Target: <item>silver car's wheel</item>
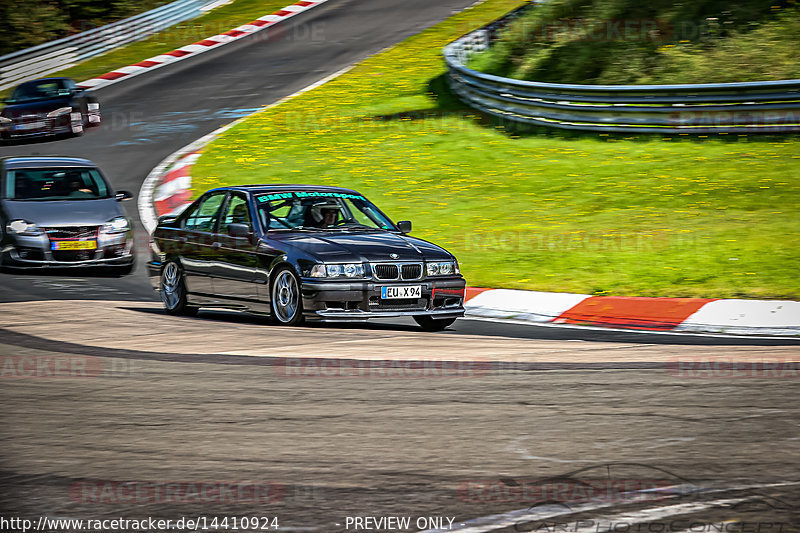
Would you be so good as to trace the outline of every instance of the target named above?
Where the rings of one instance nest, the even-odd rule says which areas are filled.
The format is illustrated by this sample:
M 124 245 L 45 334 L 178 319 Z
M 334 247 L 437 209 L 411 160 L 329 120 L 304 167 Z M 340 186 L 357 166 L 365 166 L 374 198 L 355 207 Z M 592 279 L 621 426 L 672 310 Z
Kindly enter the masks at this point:
M 272 313 L 274 317 L 280 324 L 289 325 L 297 325 L 301 323 L 303 319 L 302 312 L 302 305 L 299 281 L 294 273 L 288 268 L 283 267 L 274 278 L 271 297 L 272 305 Z
M 163 304 L 167 313 L 177 315 L 181 314 L 186 315 L 195 315 L 198 308 L 187 305 L 186 290 L 182 271 L 179 265 L 174 262 L 170 262 L 165 265 L 162 272 L 160 286 L 160 293 Z

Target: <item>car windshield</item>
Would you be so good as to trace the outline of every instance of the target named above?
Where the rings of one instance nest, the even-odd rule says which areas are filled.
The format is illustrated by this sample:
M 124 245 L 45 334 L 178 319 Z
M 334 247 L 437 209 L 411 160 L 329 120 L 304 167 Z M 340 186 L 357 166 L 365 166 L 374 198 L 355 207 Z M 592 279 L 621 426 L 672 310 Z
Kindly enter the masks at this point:
M 86 200 L 106 198 L 110 197 L 109 187 L 97 169 L 91 168 L 50 168 L 36 169 L 27 168 L 7 170 L 4 186 L 4 197 L 12 200 L 37 201 L 68 200 Z
M 13 103 L 19 103 L 29 101 L 64 97 L 70 95 L 70 89 L 66 85 L 63 80 L 50 80 L 46 81 L 34 81 L 22 84 L 17 87 L 12 94 L 10 101 Z
M 305 229 L 342 230 L 374 230 L 378 229 L 387 230 L 395 229 L 393 223 L 380 212 L 374 205 L 361 195 L 323 191 L 293 191 L 288 192 L 256 194 L 258 210 L 262 225 L 270 230 L 301 230 Z

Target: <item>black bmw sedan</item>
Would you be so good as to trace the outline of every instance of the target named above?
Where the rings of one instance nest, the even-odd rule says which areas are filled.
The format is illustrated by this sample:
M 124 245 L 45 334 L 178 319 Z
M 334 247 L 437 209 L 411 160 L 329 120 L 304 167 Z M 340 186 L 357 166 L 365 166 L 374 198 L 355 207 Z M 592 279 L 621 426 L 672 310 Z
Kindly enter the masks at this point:
M 77 87 L 74 81 L 68 78 L 44 78 L 23 83 L 16 87 L 10 98 L 4 100 L 5 105 L 0 112 L 0 137 L 7 140 L 48 135 L 81 135 L 86 127 L 100 126 L 101 116 L 99 104 L 92 92 Z
M 162 217 L 151 239 L 152 257 L 148 265 L 151 280 L 169 314 L 195 314 L 199 307 L 226 307 L 270 315 L 279 324 L 298 325 L 305 319 L 332 321 L 359 320 L 381 317 L 411 316 L 426 330 L 442 330 L 464 314 L 465 283 L 454 256 L 439 246 L 409 235 L 411 222 L 393 222 L 359 192 L 343 188 L 301 185 L 223 187 L 206 192 L 176 217 Z

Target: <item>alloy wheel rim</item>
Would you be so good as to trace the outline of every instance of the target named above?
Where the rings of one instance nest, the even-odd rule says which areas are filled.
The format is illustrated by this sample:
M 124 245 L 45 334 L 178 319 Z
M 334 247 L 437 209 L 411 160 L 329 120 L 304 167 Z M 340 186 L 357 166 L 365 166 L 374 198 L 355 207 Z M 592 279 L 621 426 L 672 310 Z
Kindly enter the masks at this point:
M 180 298 L 180 275 L 178 267 L 175 263 L 169 263 L 165 268 L 162 278 L 162 288 L 161 293 L 162 301 L 168 309 L 173 309 L 178 305 Z
M 278 277 L 275 282 L 274 288 L 275 300 L 275 311 L 278 318 L 281 322 L 288 322 L 292 320 L 297 312 L 298 307 L 299 295 L 296 281 L 289 271 L 283 271 Z

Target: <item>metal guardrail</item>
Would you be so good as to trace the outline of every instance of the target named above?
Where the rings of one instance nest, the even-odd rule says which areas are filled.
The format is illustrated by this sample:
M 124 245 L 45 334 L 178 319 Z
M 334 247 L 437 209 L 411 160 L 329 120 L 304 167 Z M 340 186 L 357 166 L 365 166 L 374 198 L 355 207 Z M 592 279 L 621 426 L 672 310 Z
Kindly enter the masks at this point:
M 22 82 L 40 77 L 54 71 L 63 69 L 126 44 L 143 39 L 172 25 L 198 16 L 216 4 L 221 4 L 220 0 L 177 0 L 144 13 L 110 24 L 0 57 L 0 90 L 16 85 Z
M 534 125 L 586 131 L 643 133 L 783 133 L 800 132 L 800 80 L 705 84 L 657 85 L 594 85 L 560 84 L 518 80 L 481 73 L 465 66 L 472 54 L 489 48 L 502 28 L 535 4 L 529 4 L 500 19 L 460 38 L 444 48 L 444 57 L 447 64 L 450 87 L 464 102 L 476 109 L 503 119 Z

